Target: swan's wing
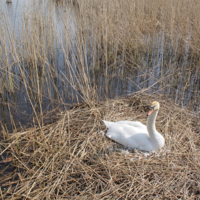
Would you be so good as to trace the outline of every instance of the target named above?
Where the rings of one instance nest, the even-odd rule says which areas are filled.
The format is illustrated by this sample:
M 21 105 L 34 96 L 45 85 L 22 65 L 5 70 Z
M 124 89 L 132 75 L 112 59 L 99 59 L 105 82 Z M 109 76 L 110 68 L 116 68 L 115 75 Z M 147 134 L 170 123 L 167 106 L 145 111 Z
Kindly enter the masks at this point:
M 118 121 L 116 122 L 115 123 L 119 124 L 132 126 L 140 128 L 144 129 L 142 128 L 146 128 L 146 126 L 140 122 L 138 121 Z
M 152 143 L 148 133 L 147 130 L 146 126 L 145 125 L 142 129 L 141 127 L 139 128 L 137 127 L 124 124 L 111 122 L 113 124 L 108 124 L 110 125 L 106 135 L 113 140 L 125 146 L 132 148 L 136 148 L 142 150 L 150 151 L 152 147 Z

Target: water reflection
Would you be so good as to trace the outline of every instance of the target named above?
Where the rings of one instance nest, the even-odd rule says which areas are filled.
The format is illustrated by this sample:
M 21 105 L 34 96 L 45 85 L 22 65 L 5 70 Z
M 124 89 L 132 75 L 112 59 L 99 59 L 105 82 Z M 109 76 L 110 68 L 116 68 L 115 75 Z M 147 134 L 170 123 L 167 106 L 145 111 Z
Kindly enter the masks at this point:
M 112 47 L 107 46 L 108 52 L 107 57 L 97 41 L 97 36 L 91 31 L 89 40 L 85 41 L 81 41 L 77 32 L 81 33 L 82 35 L 87 34 L 87 30 L 80 31 L 76 21 L 80 20 L 78 7 L 71 5 L 57 7 L 57 4 L 51 4 L 47 1 L 39 1 L 19 0 L 7 5 L 4 1 L 0 1 L 2 23 L 0 23 L 0 28 L 8 31 L 5 33 L 6 43 L 1 42 L 1 49 L 8 52 L 8 60 L 6 55 L 2 54 L 0 62 L 1 87 L 0 114 L 1 123 L 11 130 L 15 130 L 15 126 L 26 125 L 35 121 L 36 115 L 40 120 L 44 114 L 57 108 L 67 109 L 70 105 L 93 95 L 90 91 L 95 87 L 99 98 L 125 96 L 134 92 L 143 91 L 162 94 L 173 99 L 178 104 L 182 106 L 190 105 L 192 110 L 198 111 L 198 104 L 200 84 L 198 72 L 195 67 L 199 62 L 199 58 L 195 55 L 191 55 L 189 47 L 183 44 L 182 53 L 176 51 L 181 45 L 179 40 L 173 41 L 161 31 L 153 36 L 145 34 L 143 39 L 147 49 L 146 53 L 142 52 L 126 52 L 118 51 L 114 60 L 113 57 Z M 7 29 L 6 22 L 10 23 L 11 31 Z M 188 70 L 181 69 L 188 65 Z M 13 47 L 12 39 L 16 42 Z M 33 40 L 32 44 L 29 40 Z M 18 55 L 15 51 L 19 51 Z M 38 12 L 37 15 L 33 12 Z M 102 41 L 101 46 L 104 45 Z

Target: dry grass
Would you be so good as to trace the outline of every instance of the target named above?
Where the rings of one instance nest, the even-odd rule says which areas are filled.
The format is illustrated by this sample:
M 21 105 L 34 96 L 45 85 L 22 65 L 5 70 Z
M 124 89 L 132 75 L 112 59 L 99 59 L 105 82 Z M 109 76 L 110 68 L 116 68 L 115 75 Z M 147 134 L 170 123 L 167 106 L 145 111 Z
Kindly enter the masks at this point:
M 44 4 L 33 4 L 34 10 L 25 10 L 22 16 L 20 34 L 16 33 L 7 15 L 0 14 L 0 63 L 1 81 L 0 88 L 2 96 L 2 101 L 6 102 L 6 96 L 15 98 L 23 94 L 32 108 L 37 126 L 17 132 L 13 121 L 14 133 L 8 134 L 5 128 L 1 133 L 3 139 L 0 144 L 3 149 L 1 155 L 5 152 L 12 156 L 13 161 L 9 164 L 14 167 L 13 173 L 7 174 L 1 171 L 0 194 L 2 199 L 59 199 L 63 198 L 80 199 L 189 199 L 200 198 L 199 173 L 199 142 L 200 132 L 199 115 L 175 106 L 173 102 L 157 96 L 152 96 L 142 93 L 148 91 L 167 95 L 182 106 L 188 105 L 190 110 L 199 110 L 199 57 L 200 42 L 199 32 L 200 4 L 198 0 L 152 1 L 150 5 L 148 0 L 137 1 L 77 0 L 57 5 L 57 10 L 49 0 L 44 10 Z M 140 152 L 128 152 L 101 134 L 106 131 L 101 119 L 114 121 L 121 120 L 138 120 L 146 124 L 146 112 L 151 102 L 155 97 L 161 104 L 156 126 L 166 139 L 166 146 L 160 151 L 155 153 L 147 154 Z M 57 116 L 59 118 L 55 123 L 47 125 L 43 124 L 44 99 L 64 105 L 67 97 L 72 102 L 78 102 L 81 98 L 84 102 Z M 140 93 L 133 97 L 102 101 L 95 100 L 118 94 L 123 95 L 140 89 Z M 64 57 L 60 65 L 59 60 L 59 55 Z M 56 20 L 59 17 L 59 25 Z M 12 114 L 9 110 L 11 119 Z
M 200 47 L 199 34 L 200 3 L 195 0 L 168 1 L 162 0 L 153 0 L 150 4 L 147 0 L 139 1 L 125 1 L 121 0 L 113 1 L 101 0 L 78 1 L 66 1 L 56 4 L 49 1 L 42 3 L 31 1 L 32 9 L 27 8 L 21 13 L 20 23 L 15 25 L 9 19 L 9 15 L 0 13 L 1 24 L 0 37 L 0 87 L 1 93 L 5 94 L 9 91 L 11 96 L 6 97 L 15 101 L 16 97 L 23 94 L 29 103 L 38 122 L 38 114 L 42 120 L 44 108 L 48 107 L 44 103 L 47 98 L 51 104 L 55 102 L 63 105 L 67 101 L 77 102 L 78 98 L 87 102 L 94 99 L 99 94 L 100 98 L 111 96 L 114 90 L 119 96 L 146 88 L 154 92 L 168 95 L 182 106 L 187 105 L 193 110 L 198 109 L 198 103 L 200 96 L 198 89 L 200 85 L 199 74 L 199 51 Z M 14 26 L 19 26 L 19 30 L 15 29 Z
M 89 105 L 84 103 L 76 106 L 67 112 L 60 115 L 60 119 L 53 124 L 45 126 L 41 129 L 34 127 L 25 131 L 7 135 L 7 143 L 1 143 L 13 157 L 12 165 L 16 167 L 12 174 L 6 175 L 1 174 L 2 177 L 1 182 L 2 187 L 0 192 L 2 199 L 60 199 L 64 198 L 77 199 L 185 199 L 192 199 L 199 198 L 200 190 L 199 180 L 200 176 L 200 158 L 199 153 L 200 129 L 199 118 L 186 110 L 178 108 L 170 100 L 163 100 L 159 97 L 138 94 L 137 96 L 113 100 L 109 100 L 105 102 L 94 102 Z M 146 112 L 151 101 L 156 99 L 161 103 L 161 108 L 159 112 L 156 124 L 157 128 L 164 136 L 166 140 L 166 144 L 164 148 L 158 152 L 147 154 L 135 151 L 130 152 L 126 151 L 119 145 L 102 135 L 102 131 L 107 131 L 101 120 L 104 119 L 113 121 L 122 120 L 138 120 L 146 124 Z

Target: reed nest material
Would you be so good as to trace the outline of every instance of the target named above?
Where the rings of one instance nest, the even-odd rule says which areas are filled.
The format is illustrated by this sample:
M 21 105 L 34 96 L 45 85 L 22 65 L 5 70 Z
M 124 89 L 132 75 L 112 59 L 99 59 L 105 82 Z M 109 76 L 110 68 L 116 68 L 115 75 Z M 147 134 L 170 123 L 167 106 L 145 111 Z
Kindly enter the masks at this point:
M 15 168 L 12 174 L 6 175 L 1 174 L 3 177 L 0 182 L 1 186 L 0 194 L 2 199 L 103 199 L 189 199 L 200 198 L 200 147 L 199 143 L 200 139 L 200 127 L 199 118 L 186 110 L 177 107 L 167 100 L 163 100 L 159 97 L 143 94 L 137 96 L 112 100 L 108 100 L 104 102 L 94 102 L 89 105 L 84 103 L 75 106 L 67 112 L 60 114 L 60 119 L 53 124 L 44 126 L 41 130 L 36 127 L 23 132 L 14 133 L 7 136 L 8 143 L 2 143 L 5 149 L 11 153 L 13 160 L 12 164 Z M 158 100 L 161 106 L 156 123 L 157 130 L 163 134 L 166 140 L 166 146 L 158 152 L 148 153 L 137 151 L 128 151 L 108 138 L 101 133 L 106 132 L 106 128 L 102 121 L 104 119 L 113 121 L 124 120 L 137 120 L 146 123 L 146 113 L 150 104 L 154 100 Z

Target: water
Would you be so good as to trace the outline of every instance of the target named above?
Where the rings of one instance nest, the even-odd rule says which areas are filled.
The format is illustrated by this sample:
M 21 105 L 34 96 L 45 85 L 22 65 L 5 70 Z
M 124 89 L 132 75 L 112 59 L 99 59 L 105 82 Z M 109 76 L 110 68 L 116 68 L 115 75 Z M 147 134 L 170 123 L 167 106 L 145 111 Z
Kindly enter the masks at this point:
M 178 60 L 176 51 L 179 47 L 178 40 L 173 42 L 162 32 L 157 33 L 153 37 L 147 34 L 143 39 L 148 49 L 153 49 L 142 53 L 132 53 L 118 54 L 117 59 L 106 60 L 98 49 L 94 50 L 91 45 L 98 45 L 94 34 L 91 32 L 90 41 L 80 41 L 85 43 L 86 48 L 79 51 L 78 47 L 81 46 L 77 33 L 76 24 L 79 19 L 79 11 L 77 7 L 72 5 L 62 6 L 58 6 L 50 1 L 13 0 L 13 3 L 7 4 L 3 1 L 0 2 L 0 9 L 1 19 L 0 28 L 6 30 L 5 36 L 7 49 L 9 68 L 4 67 L 6 60 L 4 55 L 0 62 L 1 68 L 0 72 L 1 80 L 0 118 L 1 124 L 11 132 L 17 127 L 30 126 L 37 121 L 36 113 L 40 120 L 47 113 L 51 112 L 49 116 L 53 116 L 59 110 L 66 110 L 73 104 L 91 97 L 91 88 L 96 88 L 99 100 L 106 97 L 115 98 L 143 91 L 162 95 L 172 99 L 181 106 L 188 107 L 195 112 L 199 112 L 199 100 L 200 90 L 199 71 L 195 70 L 188 71 L 181 70 L 186 66 L 191 66 L 199 60 L 189 58 L 189 47 L 185 44 L 183 56 Z M 44 47 L 40 54 L 36 53 L 37 60 L 36 65 L 30 66 L 27 58 L 29 58 L 29 51 L 24 51 L 25 46 L 32 50 L 28 45 L 28 41 L 22 37 L 27 24 L 27 38 L 31 39 L 38 35 L 40 36 L 34 40 L 40 44 L 39 48 L 34 41 L 35 49 Z M 13 49 L 11 37 L 15 39 L 16 51 L 22 52 L 19 57 L 12 55 Z M 46 61 L 38 59 L 45 52 Z M 44 18 L 45 24 L 40 25 L 40 18 Z M 87 80 L 79 75 L 84 73 L 87 77 Z M 23 69 L 25 80 L 22 77 L 21 69 Z M 1 49 L 4 49 L 4 45 L 1 40 Z M 47 28 L 53 24 L 53 29 Z M 35 23 L 39 27 L 30 25 Z M 81 88 L 88 87 L 88 91 Z M 41 31 L 41 34 L 36 34 L 37 31 Z M 52 30 L 48 32 L 44 30 Z M 38 13 L 39 18 L 35 13 Z

